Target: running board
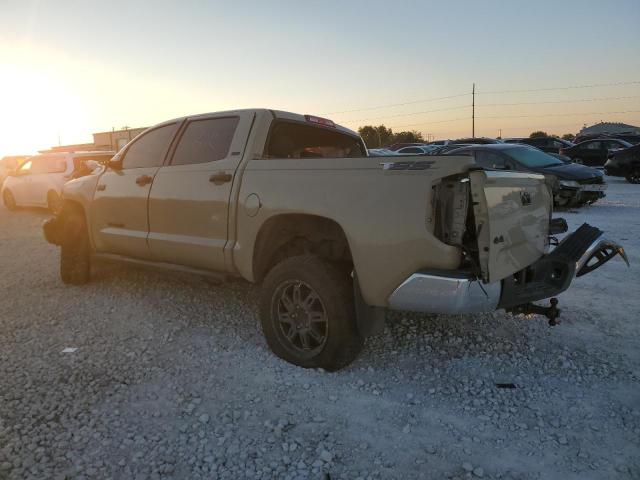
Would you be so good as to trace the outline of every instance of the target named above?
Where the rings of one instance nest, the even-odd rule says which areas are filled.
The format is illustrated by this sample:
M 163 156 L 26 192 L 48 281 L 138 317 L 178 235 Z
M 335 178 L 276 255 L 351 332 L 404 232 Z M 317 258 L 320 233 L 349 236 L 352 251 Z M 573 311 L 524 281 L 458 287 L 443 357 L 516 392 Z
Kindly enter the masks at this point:
M 167 271 L 173 271 L 207 277 L 218 281 L 221 283 L 227 281 L 230 276 L 217 272 L 163 262 L 155 262 L 116 254 L 100 253 L 94 253 L 91 257 L 92 261 L 95 260 L 114 263 L 123 263 L 146 268 Z

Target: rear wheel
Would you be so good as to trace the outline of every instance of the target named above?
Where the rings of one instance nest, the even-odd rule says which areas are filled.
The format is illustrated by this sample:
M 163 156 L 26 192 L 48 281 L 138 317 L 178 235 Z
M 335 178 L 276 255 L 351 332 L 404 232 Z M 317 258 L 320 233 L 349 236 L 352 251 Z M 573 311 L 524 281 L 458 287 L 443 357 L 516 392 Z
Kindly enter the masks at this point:
M 8 210 L 12 211 L 16 210 L 17 207 L 14 196 L 10 190 L 6 189 L 3 193 L 3 201 L 5 206 Z
M 261 324 L 268 344 L 276 355 L 290 363 L 307 368 L 323 368 L 329 371 L 339 370 L 353 361 L 362 349 L 364 341 L 356 326 L 352 283 L 348 273 L 314 255 L 304 255 L 286 259 L 275 266 L 267 275 L 263 284 L 260 306 Z
M 636 169 L 629 174 L 625 177 L 628 182 L 634 184 L 640 184 L 640 169 Z
M 57 213 L 60 211 L 61 205 L 61 199 L 57 192 L 53 191 L 50 191 L 47 196 L 47 205 L 49 210 L 53 213 Z
M 71 212 L 65 218 L 61 239 L 60 272 L 62 281 L 67 284 L 79 285 L 87 283 L 90 277 L 89 239 L 84 215 L 80 212 Z

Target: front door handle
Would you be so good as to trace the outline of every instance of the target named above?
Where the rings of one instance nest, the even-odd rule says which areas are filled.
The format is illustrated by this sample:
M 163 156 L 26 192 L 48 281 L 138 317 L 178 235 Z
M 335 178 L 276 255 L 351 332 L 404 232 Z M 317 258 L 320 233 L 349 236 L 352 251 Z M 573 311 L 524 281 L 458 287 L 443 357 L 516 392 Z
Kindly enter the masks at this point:
M 217 185 L 223 184 L 231 181 L 232 179 L 232 174 L 224 172 L 218 172 L 210 176 L 209 181 Z
M 147 175 L 143 175 L 138 177 L 137 177 L 135 181 L 140 186 L 144 186 L 151 183 L 153 180 L 153 178 Z

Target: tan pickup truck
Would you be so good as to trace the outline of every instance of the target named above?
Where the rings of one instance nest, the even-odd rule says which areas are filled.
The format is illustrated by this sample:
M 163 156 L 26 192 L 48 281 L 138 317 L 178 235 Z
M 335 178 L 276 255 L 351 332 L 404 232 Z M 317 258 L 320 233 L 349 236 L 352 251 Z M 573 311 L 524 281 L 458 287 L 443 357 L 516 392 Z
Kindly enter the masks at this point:
M 47 240 L 61 246 L 60 269 L 64 283 L 81 284 L 89 281 L 91 262 L 98 258 L 144 264 L 223 277 L 239 277 L 262 284 L 260 314 L 267 343 L 278 356 L 297 365 L 337 370 L 351 362 L 362 348 L 365 337 L 383 326 L 386 308 L 450 314 L 485 312 L 499 309 L 546 314 L 552 324 L 557 321 L 557 306 L 543 307 L 530 303 L 563 292 L 574 278 L 594 269 L 619 253 L 626 259 L 621 246 L 604 239 L 601 231 L 586 224 L 558 244 L 555 235 L 566 232 L 566 222 L 551 219 L 552 202 L 543 175 L 479 169 L 470 156 L 415 156 L 369 157 L 362 139 L 354 132 L 321 117 L 260 109 L 205 114 L 170 120 L 146 130 L 126 146 L 99 173 L 68 182 L 63 189 L 63 209 L 43 226 Z

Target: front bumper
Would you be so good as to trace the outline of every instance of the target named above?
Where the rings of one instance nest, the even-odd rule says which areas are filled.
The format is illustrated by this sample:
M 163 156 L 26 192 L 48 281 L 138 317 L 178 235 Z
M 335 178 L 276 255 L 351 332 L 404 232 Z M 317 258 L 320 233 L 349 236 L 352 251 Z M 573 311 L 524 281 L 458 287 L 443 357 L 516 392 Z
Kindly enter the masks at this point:
M 554 296 L 566 290 L 574 279 L 598 268 L 615 256 L 620 255 L 629 266 L 628 260 L 623 248 L 619 245 L 605 238 L 603 232 L 594 227 L 584 224 L 560 243 L 552 252 L 542 257 L 533 264 L 502 281 L 489 284 L 484 284 L 469 273 L 430 271 L 416 272 L 404 281 L 389 297 L 388 304 L 391 309 L 448 314 L 456 314 L 489 312 L 501 308 L 509 308 Z

